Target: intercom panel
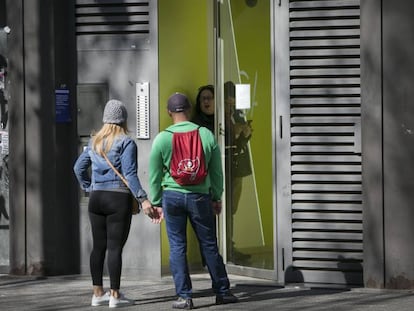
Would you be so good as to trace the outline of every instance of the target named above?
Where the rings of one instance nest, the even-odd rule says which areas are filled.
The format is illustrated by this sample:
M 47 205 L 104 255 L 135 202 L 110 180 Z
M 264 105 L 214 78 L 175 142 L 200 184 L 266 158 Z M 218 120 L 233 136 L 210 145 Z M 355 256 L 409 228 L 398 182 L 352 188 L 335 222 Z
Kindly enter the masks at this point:
M 149 82 L 140 82 L 136 84 L 136 135 L 137 139 L 150 139 L 150 125 L 149 118 L 150 120 L 149 111 Z

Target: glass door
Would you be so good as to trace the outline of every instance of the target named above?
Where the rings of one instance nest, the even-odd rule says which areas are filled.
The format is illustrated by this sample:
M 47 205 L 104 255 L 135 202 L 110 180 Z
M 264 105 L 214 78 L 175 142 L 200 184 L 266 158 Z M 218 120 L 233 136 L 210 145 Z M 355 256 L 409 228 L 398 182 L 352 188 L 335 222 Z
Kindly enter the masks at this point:
M 242 267 L 241 271 L 246 271 L 246 268 L 264 269 L 266 277 L 275 278 L 268 270 L 275 270 L 275 251 L 274 226 L 275 222 L 274 203 L 273 134 L 272 115 L 273 111 L 272 106 L 271 11 L 271 0 L 256 1 L 218 0 L 216 25 L 217 33 L 216 59 L 217 63 L 216 86 L 217 91 L 216 102 L 218 119 L 217 126 L 225 165 L 225 207 L 220 225 L 224 256 L 230 271 Z

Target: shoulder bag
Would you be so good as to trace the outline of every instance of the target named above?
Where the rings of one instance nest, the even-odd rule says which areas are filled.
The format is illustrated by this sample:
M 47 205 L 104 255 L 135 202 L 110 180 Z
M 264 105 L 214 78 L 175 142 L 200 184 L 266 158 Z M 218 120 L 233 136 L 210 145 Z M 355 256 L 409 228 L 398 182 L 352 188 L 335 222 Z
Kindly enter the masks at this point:
M 128 182 L 127 181 L 123 175 L 115 168 L 108 158 L 105 153 L 103 153 L 103 157 L 104 157 L 108 164 L 117 175 L 118 175 L 125 185 L 129 188 Z M 139 203 L 136 199 L 134 195 L 133 196 L 131 192 L 132 198 L 132 214 L 134 215 L 139 213 L 140 212 L 140 208 Z

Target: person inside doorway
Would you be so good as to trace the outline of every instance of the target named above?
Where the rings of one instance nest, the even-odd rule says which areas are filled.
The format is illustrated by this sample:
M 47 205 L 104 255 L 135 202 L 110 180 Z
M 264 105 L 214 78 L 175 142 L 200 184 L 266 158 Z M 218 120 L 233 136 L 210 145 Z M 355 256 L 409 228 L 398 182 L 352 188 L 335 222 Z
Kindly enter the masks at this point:
M 228 241 L 228 253 L 229 261 L 235 263 L 249 259 L 250 255 L 244 254 L 235 248 L 234 235 L 234 219 L 238 209 L 242 192 L 242 186 L 243 178 L 252 174 L 252 170 L 250 160 L 250 156 L 248 143 L 252 136 L 253 130 L 251 126 L 251 121 L 247 120 L 242 110 L 236 109 L 236 97 L 235 84 L 231 81 L 227 81 L 224 85 L 225 125 L 226 173 L 226 189 L 231 189 L 231 191 L 227 191 L 227 195 L 226 199 L 228 215 L 231 216 L 226 218 Z
M 196 99 L 195 112 L 193 117 L 192 122 L 201 126 L 207 127 L 214 135 L 215 117 L 215 108 L 214 85 L 205 85 L 198 88 L 198 93 Z

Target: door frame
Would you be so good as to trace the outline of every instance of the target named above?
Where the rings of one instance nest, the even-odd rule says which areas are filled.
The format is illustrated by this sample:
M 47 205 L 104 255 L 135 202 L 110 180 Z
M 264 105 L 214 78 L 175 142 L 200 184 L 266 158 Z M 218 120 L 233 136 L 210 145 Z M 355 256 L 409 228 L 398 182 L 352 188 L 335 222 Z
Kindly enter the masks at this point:
M 276 175 L 277 170 L 273 170 L 273 213 L 274 217 L 273 222 L 273 242 L 274 240 L 273 250 L 274 270 L 269 270 L 237 265 L 227 262 L 227 245 L 226 210 L 225 191 L 223 194 L 223 208 L 221 216 L 219 219 L 219 226 L 218 235 L 221 252 L 229 273 L 257 278 L 273 280 L 279 283 L 284 278 L 280 278 L 279 266 L 281 266 L 279 257 L 278 255 L 280 252 L 277 246 L 280 242 L 276 239 L 279 234 L 277 228 L 276 206 L 277 202 L 276 195 Z M 216 102 L 224 102 L 223 89 L 224 80 L 223 49 L 223 40 L 220 35 L 220 5 L 224 0 L 216 0 L 214 6 L 214 53 L 215 75 L 214 73 L 216 95 L 215 93 Z M 276 129 L 278 125 L 276 121 L 275 95 L 276 96 L 274 89 L 275 76 L 274 42 L 277 42 L 274 34 L 276 17 L 274 7 L 274 1 L 270 1 L 271 11 L 271 20 L 270 27 L 271 39 L 270 37 L 272 52 L 272 80 L 271 84 L 272 110 L 272 139 L 275 143 L 277 133 Z M 223 172 L 225 172 L 224 162 L 225 152 L 225 146 L 224 127 L 224 107 L 222 112 L 216 104 L 216 129 L 217 137 L 222 154 Z M 276 146 L 274 142 L 272 146 L 273 159 L 271 167 L 276 168 Z
M 274 115 L 275 129 L 275 176 L 276 180 L 275 195 L 275 199 L 276 205 L 275 209 L 276 221 L 275 239 L 276 243 L 276 257 L 278 281 L 284 283 L 285 281 L 285 272 L 292 264 L 292 239 L 291 186 L 290 178 L 291 174 L 290 159 L 290 103 L 289 46 L 289 1 L 281 1 L 273 7 L 274 25 L 273 29 L 274 65 L 274 91 L 275 111 Z

